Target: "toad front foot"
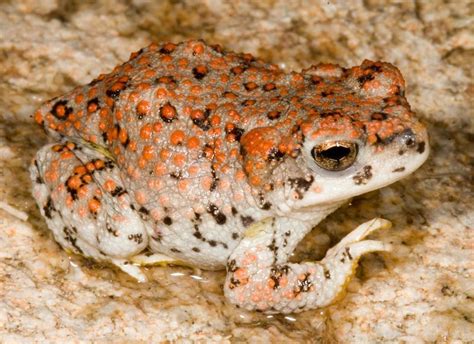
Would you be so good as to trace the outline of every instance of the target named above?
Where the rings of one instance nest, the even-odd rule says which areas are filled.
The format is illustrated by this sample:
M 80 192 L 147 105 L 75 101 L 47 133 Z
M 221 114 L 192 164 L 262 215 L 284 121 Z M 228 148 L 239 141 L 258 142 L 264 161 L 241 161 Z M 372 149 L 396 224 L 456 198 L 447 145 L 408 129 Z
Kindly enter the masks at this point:
M 282 248 L 275 244 L 275 234 L 278 230 L 276 219 L 268 219 L 254 225 L 246 232 L 246 236 L 237 248 L 229 258 L 227 277 L 225 287 L 225 293 L 230 301 L 248 310 L 260 310 L 267 313 L 286 313 L 297 312 L 326 306 L 337 300 L 354 274 L 359 258 L 369 252 L 390 250 L 390 245 L 377 241 L 363 239 L 372 232 L 378 229 L 385 229 L 390 227 L 392 223 L 383 219 L 377 218 L 363 224 L 358 227 L 327 252 L 326 257 L 320 262 L 310 262 L 298 264 L 289 263 L 285 264 L 279 251 L 286 251 Z

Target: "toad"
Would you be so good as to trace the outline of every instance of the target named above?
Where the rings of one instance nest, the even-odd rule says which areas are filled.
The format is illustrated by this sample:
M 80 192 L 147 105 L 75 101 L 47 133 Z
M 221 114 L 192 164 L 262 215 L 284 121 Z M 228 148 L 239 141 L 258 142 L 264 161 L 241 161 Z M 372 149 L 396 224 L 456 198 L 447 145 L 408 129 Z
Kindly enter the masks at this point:
M 297 72 L 287 73 L 250 55 L 225 51 L 220 47 L 193 40 L 180 43 L 153 44 L 132 54 L 129 61 L 62 96 L 48 100 L 33 116 L 54 141 L 39 150 L 30 168 L 34 197 L 56 240 L 65 250 L 114 264 L 140 281 L 146 280 L 140 266 L 151 264 L 185 264 L 206 269 L 226 269 L 225 294 L 229 300 L 243 308 L 271 313 L 291 313 L 329 305 L 337 299 L 353 274 L 359 258 L 369 252 L 389 250 L 389 244 L 365 238 L 373 231 L 391 226 L 388 221 L 376 218 L 359 226 L 328 251 L 322 262 L 289 263 L 288 258 L 305 235 L 329 214 L 353 197 L 388 185 L 415 171 L 426 159 L 429 151 L 426 128 L 415 118 L 405 97 L 404 79 L 398 69 L 389 63 L 367 61 L 348 69 L 332 64 L 319 64 Z

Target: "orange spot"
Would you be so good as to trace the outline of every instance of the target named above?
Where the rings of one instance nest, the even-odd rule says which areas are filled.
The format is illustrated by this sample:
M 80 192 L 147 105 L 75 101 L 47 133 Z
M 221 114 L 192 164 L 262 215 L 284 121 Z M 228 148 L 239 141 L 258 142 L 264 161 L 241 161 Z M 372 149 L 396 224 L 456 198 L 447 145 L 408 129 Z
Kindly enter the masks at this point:
M 71 195 L 69 193 L 66 198 L 66 205 L 68 208 L 72 208 L 73 204 L 73 199 Z
M 204 48 L 203 44 L 199 44 L 201 43 L 194 45 L 193 49 L 193 53 L 196 55 L 202 54 L 204 52 Z
M 75 103 L 78 104 L 82 103 L 84 99 L 84 98 L 83 94 L 79 94 L 75 96 Z
M 142 152 L 142 156 L 145 160 L 149 161 L 149 160 L 153 159 L 154 155 L 154 146 L 150 145 L 145 145 Z
M 92 176 L 89 174 L 87 174 L 82 177 L 83 182 L 87 183 L 88 185 L 92 180 Z
M 96 169 L 100 169 L 105 167 L 105 165 L 104 160 L 101 160 L 99 159 L 94 161 L 94 166 Z
M 185 192 L 187 189 L 189 184 L 189 180 L 182 179 L 184 180 L 179 180 L 177 184 L 178 188 L 179 191 L 181 192 Z
M 162 88 L 158 88 L 155 93 L 155 96 L 158 98 L 166 98 L 168 93 L 166 89 Z
M 199 166 L 195 165 L 193 165 L 188 168 L 188 172 L 190 176 L 194 176 L 197 175 L 200 170 Z
M 177 115 L 175 107 L 168 103 L 167 103 L 160 109 L 160 113 L 161 117 L 168 121 L 169 121 L 173 120 L 176 116 Z
M 173 164 L 178 167 L 183 167 L 186 161 L 186 156 L 182 153 L 176 153 L 173 158 Z
M 160 159 L 164 162 L 166 162 L 169 158 L 171 154 L 171 152 L 167 149 L 162 149 L 160 152 Z
M 188 65 L 189 64 L 188 60 L 184 58 L 180 58 L 177 63 L 178 63 L 178 65 L 181 69 L 185 69 Z
M 156 176 L 162 176 L 166 174 L 167 172 L 167 168 L 165 164 L 161 163 L 157 163 L 154 168 L 154 172 Z
M 127 131 L 123 128 L 121 128 L 119 132 L 119 133 L 118 137 L 120 142 L 123 144 L 127 141 L 128 136 Z
M 213 180 L 211 177 L 206 177 L 208 176 L 204 177 L 203 177 L 201 181 L 201 185 L 204 190 L 210 190 L 211 186 L 212 186 Z
M 179 145 L 180 144 L 184 141 L 185 137 L 185 132 L 181 130 L 176 130 L 171 133 L 170 138 L 171 144 L 175 145 Z
M 89 104 L 87 108 L 87 111 L 90 113 L 95 112 L 98 108 L 98 104 L 94 102 L 93 102 L 89 103 Z
M 143 205 L 147 203 L 147 197 L 145 193 L 141 191 L 137 191 L 136 193 L 135 191 L 135 198 L 138 203 Z
M 210 121 L 212 125 L 213 126 L 217 126 L 221 123 L 221 119 L 220 116 L 216 115 L 213 115 L 210 120 Z
M 82 175 L 86 173 L 86 168 L 82 165 L 78 165 L 80 166 L 76 166 L 73 171 L 74 173 L 75 174 Z
M 95 168 L 94 163 L 90 162 L 88 162 L 85 166 L 88 171 L 90 172 L 94 171 Z
M 132 151 L 136 151 L 137 149 L 137 142 L 135 141 L 130 141 L 127 147 L 128 149 Z
M 89 200 L 88 204 L 89 210 L 93 213 L 97 213 L 100 208 L 101 204 L 99 200 L 95 198 L 93 198 Z
M 109 179 L 105 181 L 104 186 L 105 190 L 109 192 L 113 191 L 113 189 L 114 191 L 116 187 L 116 183 L 111 179 Z
M 79 188 L 81 184 L 81 180 L 80 177 L 76 176 L 73 176 L 68 179 L 67 184 L 68 187 L 75 190 Z
M 43 117 L 40 111 L 38 109 L 35 113 L 34 118 L 37 123 L 40 124 L 43 122 Z
M 152 134 L 152 124 L 148 123 L 141 128 L 140 133 L 140 137 L 145 140 L 150 139 L 150 138 Z
M 200 141 L 198 137 L 194 136 L 192 137 L 190 137 L 187 142 L 187 147 L 190 149 L 195 149 L 199 147 L 200 145 Z
M 150 106 L 151 108 L 150 102 L 149 102 L 145 100 L 141 100 L 137 105 L 136 109 L 138 114 L 141 115 L 147 115 L 150 110 Z
M 62 160 L 63 159 L 69 159 L 75 156 L 74 155 L 70 150 L 69 150 L 65 150 L 67 151 L 62 152 L 60 156 Z
M 252 175 L 251 177 L 250 175 L 249 181 L 251 185 L 255 186 L 259 186 L 261 183 L 262 182 L 260 177 L 256 176 L 257 175 Z
M 243 170 L 239 169 L 240 170 L 237 170 L 235 174 L 235 178 L 237 181 L 241 181 L 245 179 L 246 176 Z
M 88 193 L 88 189 L 86 185 L 83 185 L 83 186 L 79 188 L 77 192 L 78 196 L 78 197 L 82 199 L 82 198 L 86 197 L 87 193 Z

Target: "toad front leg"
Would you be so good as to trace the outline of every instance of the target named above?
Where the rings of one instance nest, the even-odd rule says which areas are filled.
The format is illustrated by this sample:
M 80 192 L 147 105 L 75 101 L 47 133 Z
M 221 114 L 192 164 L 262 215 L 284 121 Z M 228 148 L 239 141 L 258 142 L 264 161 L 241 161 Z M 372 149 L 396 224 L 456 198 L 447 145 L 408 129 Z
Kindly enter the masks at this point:
M 131 263 L 132 258 L 145 249 L 148 243 L 148 234 L 151 230 L 142 218 L 147 215 L 134 206 L 122 180 L 120 171 L 113 161 L 101 152 L 80 143 L 66 141 L 61 143 L 47 145 L 40 149 L 30 169 L 31 177 L 34 182 L 33 193 L 41 211 L 54 235 L 56 240 L 67 250 L 102 261 L 113 263 L 124 271 L 141 281 L 146 280 L 139 268 Z
M 225 294 L 230 301 L 248 310 L 259 310 L 270 313 L 286 313 L 297 312 L 327 306 L 337 299 L 353 275 L 359 259 L 365 253 L 390 250 L 390 246 L 379 241 L 363 240 L 367 235 L 376 230 L 391 227 L 390 222 L 379 218 L 366 222 L 358 227 L 327 252 L 326 256 L 321 262 L 308 262 L 299 264 L 285 263 L 291 252 L 284 247 L 284 229 L 279 226 L 278 219 L 271 218 L 261 221 L 248 229 L 243 240 L 229 258 L 228 265 L 228 271 L 225 286 Z

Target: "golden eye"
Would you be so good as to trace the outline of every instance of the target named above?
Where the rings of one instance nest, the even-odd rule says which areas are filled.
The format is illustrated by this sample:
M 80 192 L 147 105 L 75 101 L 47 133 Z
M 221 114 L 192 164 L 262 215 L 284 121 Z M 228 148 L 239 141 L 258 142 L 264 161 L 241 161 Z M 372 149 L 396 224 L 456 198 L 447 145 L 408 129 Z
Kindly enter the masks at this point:
M 356 143 L 349 141 L 336 141 L 332 142 L 325 142 L 312 148 L 311 155 L 318 166 L 326 170 L 333 171 L 341 171 L 346 169 L 354 163 L 357 157 L 358 151 L 358 146 Z

